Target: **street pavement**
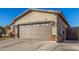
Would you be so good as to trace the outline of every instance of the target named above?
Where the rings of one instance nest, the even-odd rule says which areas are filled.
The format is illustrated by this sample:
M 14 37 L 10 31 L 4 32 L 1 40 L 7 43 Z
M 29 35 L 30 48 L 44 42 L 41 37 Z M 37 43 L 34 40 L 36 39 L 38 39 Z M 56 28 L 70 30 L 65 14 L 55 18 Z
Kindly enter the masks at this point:
M 54 41 L 41 41 L 28 39 L 8 39 L 10 40 L 6 40 L 0 41 L 0 51 L 79 51 L 79 43 L 78 42 L 72 43 L 73 42 L 69 43 L 71 42 L 62 43 L 58 43 Z

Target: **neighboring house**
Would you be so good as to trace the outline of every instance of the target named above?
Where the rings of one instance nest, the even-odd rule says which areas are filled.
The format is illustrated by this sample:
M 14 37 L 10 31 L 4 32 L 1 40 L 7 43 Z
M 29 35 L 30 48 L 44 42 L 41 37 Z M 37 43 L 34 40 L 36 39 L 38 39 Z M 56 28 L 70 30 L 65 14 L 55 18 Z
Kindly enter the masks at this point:
M 75 38 L 72 40 L 79 40 L 79 27 L 72 27 L 72 31 L 75 33 L 71 36 Z
M 8 37 L 12 37 L 13 29 L 12 31 L 11 26 L 6 26 L 5 29 L 6 33 L 5 36 Z
M 76 30 L 78 41 L 79 39 L 79 27 L 77 27 L 77 32 Z
M 5 36 L 6 31 L 5 31 L 4 27 L 0 26 L 0 37 L 1 39 L 4 35 Z
M 77 34 L 78 36 L 77 32 L 77 28 L 71 27 L 73 28 L 68 28 L 67 31 L 66 39 L 67 38 L 66 40 L 78 40 L 78 38 Z
M 69 28 L 70 28 L 70 27 L 67 21 L 66 20 L 66 19 L 63 14 L 59 11 L 53 10 L 49 11 L 51 10 L 45 10 L 33 9 L 29 9 L 23 13 L 14 19 L 14 20 L 10 25 L 12 26 L 14 30 L 15 38 L 20 38 L 27 39 L 31 40 L 29 39 L 33 40 L 32 39 L 36 40 L 34 39 L 39 40 L 49 40 L 61 42 L 61 41 L 66 40 L 66 29 Z

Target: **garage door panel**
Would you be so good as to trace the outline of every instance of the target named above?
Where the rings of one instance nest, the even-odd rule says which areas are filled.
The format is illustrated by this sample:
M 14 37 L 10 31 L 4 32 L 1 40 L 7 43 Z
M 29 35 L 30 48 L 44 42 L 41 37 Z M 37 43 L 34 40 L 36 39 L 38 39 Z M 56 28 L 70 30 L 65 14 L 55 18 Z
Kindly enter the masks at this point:
M 31 39 L 44 40 L 49 40 L 49 37 L 51 37 L 51 32 L 52 34 L 51 30 L 52 31 L 51 27 L 51 23 L 45 23 L 41 24 L 35 24 L 27 25 L 23 25 L 19 26 L 20 33 L 19 34 L 20 38 L 26 38 Z

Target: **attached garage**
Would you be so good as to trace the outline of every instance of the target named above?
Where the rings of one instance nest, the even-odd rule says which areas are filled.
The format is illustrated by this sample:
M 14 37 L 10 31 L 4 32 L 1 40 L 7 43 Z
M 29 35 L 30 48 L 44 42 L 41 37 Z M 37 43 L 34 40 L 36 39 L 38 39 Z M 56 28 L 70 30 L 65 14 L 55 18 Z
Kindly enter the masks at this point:
M 16 39 L 17 38 L 22 39 L 20 38 L 27 39 L 42 40 L 46 40 L 59 41 L 63 41 L 61 40 L 66 39 L 66 34 L 64 34 L 65 33 L 67 32 L 65 31 L 64 31 L 64 33 L 63 32 L 62 28 L 65 28 L 63 29 L 66 30 L 66 28 L 70 27 L 69 26 L 63 15 L 64 14 L 60 14 L 62 13 L 58 11 L 53 11 L 55 10 L 51 11 L 39 10 L 37 10 L 30 9 L 26 11 L 22 14 L 15 18 L 13 22 L 10 24 L 13 26 L 15 34 L 14 33 Z M 64 37 L 62 36 L 64 35 Z
M 51 40 L 52 32 L 52 27 L 51 22 L 45 22 L 43 23 L 38 23 L 24 24 L 18 25 L 16 31 L 15 32 L 19 35 L 16 37 L 29 39 L 44 40 Z M 20 29 L 18 29 L 18 28 L 19 28 Z M 19 30 L 19 33 L 18 31 Z

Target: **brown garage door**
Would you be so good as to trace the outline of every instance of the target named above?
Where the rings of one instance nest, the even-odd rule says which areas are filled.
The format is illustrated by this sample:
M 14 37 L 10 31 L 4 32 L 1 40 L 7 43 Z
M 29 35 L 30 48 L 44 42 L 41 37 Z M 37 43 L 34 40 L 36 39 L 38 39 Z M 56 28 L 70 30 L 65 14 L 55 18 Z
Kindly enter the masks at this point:
M 24 25 L 20 25 L 19 28 L 19 37 L 22 38 L 32 39 L 43 40 L 50 40 L 51 39 L 52 31 L 51 23 L 48 22 L 48 23 L 34 24 Z

